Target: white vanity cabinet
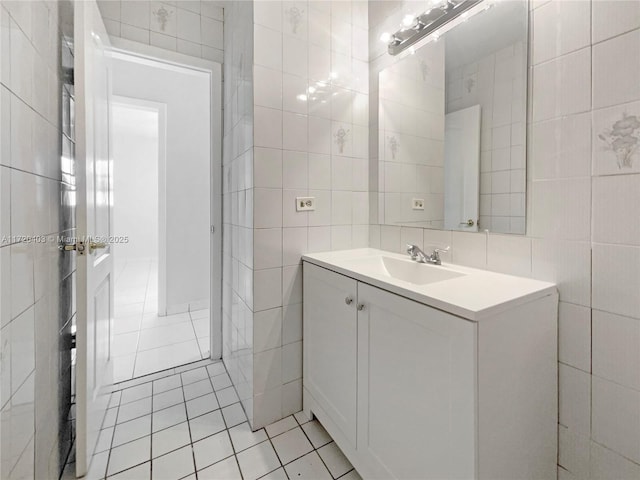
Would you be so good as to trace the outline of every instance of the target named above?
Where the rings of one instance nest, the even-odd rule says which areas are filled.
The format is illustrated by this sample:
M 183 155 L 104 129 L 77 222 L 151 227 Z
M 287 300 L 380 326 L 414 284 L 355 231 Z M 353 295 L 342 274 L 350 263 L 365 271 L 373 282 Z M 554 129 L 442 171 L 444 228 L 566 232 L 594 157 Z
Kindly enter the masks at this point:
M 322 268 L 315 267 L 304 269 L 304 284 L 306 289 L 316 293 L 305 298 L 304 309 L 304 316 L 307 320 L 304 325 L 305 339 L 304 347 L 305 385 L 309 392 L 321 402 L 328 415 L 336 421 L 336 427 L 350 444 L 356 444 L 357 349 L 357 323 L 356 308 L 357 282 L 347 277 L 334 274 Z
M 551 294 L 502 311 L 480 322 L 462 318 L 366 283 L 348 275 L 304 261 L 304 354 L 303 392 L 305 413 L 316 416 L 365 479 L 556 479 L 557 392 L 556 321 L 557 295 Z

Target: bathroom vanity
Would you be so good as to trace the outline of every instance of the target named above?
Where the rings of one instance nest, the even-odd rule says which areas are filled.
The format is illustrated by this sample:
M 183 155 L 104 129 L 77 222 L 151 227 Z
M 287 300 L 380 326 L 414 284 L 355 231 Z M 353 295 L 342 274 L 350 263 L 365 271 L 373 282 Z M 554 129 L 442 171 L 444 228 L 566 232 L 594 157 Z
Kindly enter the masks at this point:
M 303 401 L 306 414 L 316 416 L 364 479 L 555 479 L 557 451 L 557 294 L 554 284 L 448 264 L 431 265 L 414 262 L 408 256 L 370 249 L 304 255 L 304 346 Z

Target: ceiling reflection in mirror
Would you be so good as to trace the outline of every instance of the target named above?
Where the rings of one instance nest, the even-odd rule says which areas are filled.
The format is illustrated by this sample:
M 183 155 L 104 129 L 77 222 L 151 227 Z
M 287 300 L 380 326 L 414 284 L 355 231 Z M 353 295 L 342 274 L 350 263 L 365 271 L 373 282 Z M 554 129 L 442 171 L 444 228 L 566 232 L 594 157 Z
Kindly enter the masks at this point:
M 438 229 L 525 234 L 527 64 L 528 6 L 525 0 L 500 2 L 460 23 L 438 38 L 414 50 L 379 74 L 379 207 L 380 223 Z

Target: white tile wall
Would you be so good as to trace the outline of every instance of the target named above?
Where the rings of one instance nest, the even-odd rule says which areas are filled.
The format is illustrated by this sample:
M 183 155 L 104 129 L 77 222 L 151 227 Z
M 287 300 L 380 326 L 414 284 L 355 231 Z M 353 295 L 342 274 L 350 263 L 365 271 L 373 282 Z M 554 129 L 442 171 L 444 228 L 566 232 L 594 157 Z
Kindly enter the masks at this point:
M 253 341 L 254 427 L 259 427 L 297 411 L 302 408 L 302 330 L 302 286 L 301 255 L 307 252 L 363 246 L 368 245 L 368 111 L 366 2 L 362 1 L 304 2 L 257 1 L 253 3 L 253 64 L 254 155 L 253 159 L 254 209 Z M 312 195 L 316 200 L 316 211 L 296 212 L 295 197 Z
M 637 175 L 640 171 L 640 145 L 631 138 L 640 135 L 640 4 L 632 0 L 611 1 L 589 0 L 572 2 L 555 0 L 532 2 L 531 61 L 532 82 L 529 101 L 527 237 L 504 237 L 496 235 L 424 231 L 424 245 L 428 236 L 448 234 L 453 262 L 557 282 L 560 295 L 559 322 L 560 397 L 559 444 L 559 478 L 576 479 L 637 478 L 640 472 L 640 414 L 638 357 L 640 324 L 640 236 L 637 224 Z M 377 120 L 373 109 L 378 72 L 387 62 L 379 33 L 395 30 L 403 15 L 415 11 L 416 3 L 406 2 L 377 2 L 370 4 L 370 58 L 373 126 Z M 401 228 L 371 226 L 370 245 L 399 252 Z M 374 224 L 377 220 L 378 199 L 373 188 L 370 208 Z M 371 152 L 370 170 L 377 185 L 376 151 Z M 483 172 L 493 159 L 485 155 Z M 411 231 L 412 238 L 419 239 L 420 234 Z
M 108 34 L 112 37 L 117 37 L 135 41 L 209 60 L 219 62 L 223 62 L 224 28 L 223 2 L 214 0 L 198 0 L 194 1 L 184 0 L 171 1 L 125 0 L 98 0 L 98 4 L 103 17 Z
M 224 107 L 223 168 L 223 359 L 249 420 L 253 420 L 254 374 L 253 370 L 254 326 L 254 304 L 265 302 L 268 297 L 264 292 L 254 292 L 254 268 L 276 267 L 269 255 L 281 257 L 281 246 L 276 252 L 271 246 L 269 233 L 254 236 L 254 217 L 279 231 L 280 221 L 279 216 L 265 217 L 259 206 L 263 198 L 269 191 L 260 187 L 254 190 L 253 85 L 253 31 L 251 2 L 230 2 L 225 10 L 224 45 Z M 255 186 L 277 187 L 282 178 L 270 175 L 273 162 L 281 162 L 281 157 L 269 162 L 264 175 L 256 176 Z M 259 352 L 273 341 L 270 330 L 273 326 L 268 317 L 263 317 L 265 323 L 259 330 L 262 339 L 257 348 Z M 200 2 L 202 14 L 219 14 L 211 4 Z M 269 152 L 255 149 L 255 157 L 272 159 Z M 254 246 L 261 252 L 254 257 Z M 253 209 L 254 197 L 258 208 Z
M 0 6 L 0 138 L 0 283 L 0 419 L 2 434 L 0 453 L 0 467 L 3 478 L 58 478 L 71 444 L 71 433 L 68 421 L 71 383 L 71 354 L 69 345 L 72 311 L 71 291 L 74 280 L 74 266 L 57 251 L 56 237 L 66 228 L 73 228 L 64 202 L 70 187 L 61 181 L 60 157 L 63 131 L 70 135 L 68 125 L 63 124 L 61 108 L 63 91 L 61 59 L 71 60 L 69 45 L 73 40 L 73 13 L 66 2 L 17 2 L 1 1 Z

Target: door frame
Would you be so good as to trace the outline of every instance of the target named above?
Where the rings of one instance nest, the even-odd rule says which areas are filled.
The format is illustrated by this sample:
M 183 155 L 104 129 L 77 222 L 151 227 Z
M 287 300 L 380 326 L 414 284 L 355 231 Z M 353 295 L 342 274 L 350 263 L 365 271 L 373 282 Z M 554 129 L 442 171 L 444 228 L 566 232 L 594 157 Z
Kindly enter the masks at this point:
M 113 38 L 111 46 L 112 55 L 142 63 L 151 63 L 197 71 L 208 75 L 210 88 L 210 224 L 213 228 L 210 237 L 210 359 L 222 359 L 222 83 L 222 67 L 220 63 L 202 59 L 119 38 Z M 159 251 L 163 243 L 163 239 L 159 238 Z M 162 216 L 162 204 L 159 210 Z M 159 289 L 163 289 L 159 280 Z

